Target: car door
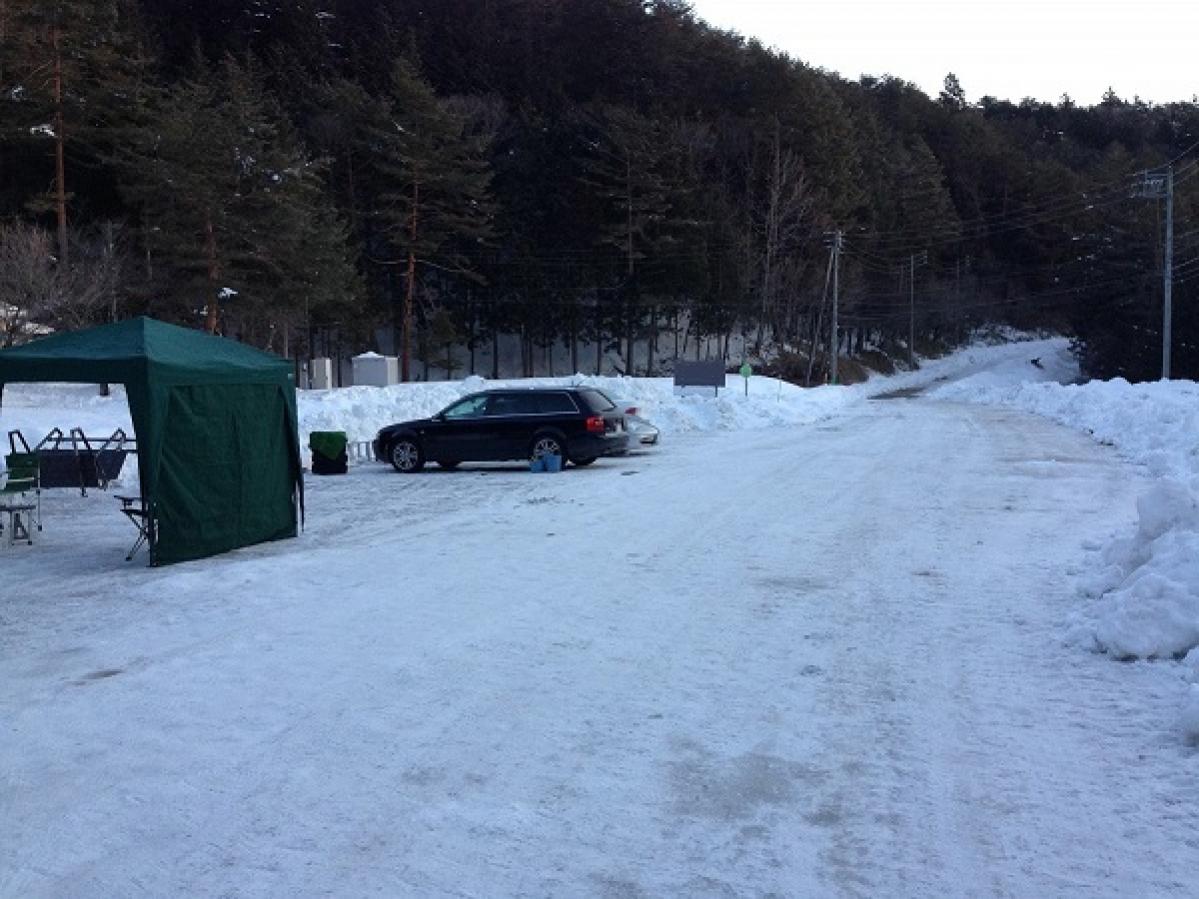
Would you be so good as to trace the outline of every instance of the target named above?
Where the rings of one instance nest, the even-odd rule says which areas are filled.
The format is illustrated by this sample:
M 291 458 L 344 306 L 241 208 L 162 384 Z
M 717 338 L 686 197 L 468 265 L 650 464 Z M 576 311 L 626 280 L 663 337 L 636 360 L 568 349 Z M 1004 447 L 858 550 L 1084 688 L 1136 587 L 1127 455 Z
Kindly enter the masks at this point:
M 528 446 L 531 430 L 529 415 L 534 409 L 533 396 L 528 390 L 494 394 L 487 413 L 491 423 L 488 448 L 496 460 L 525 458 L 528 454 Z
M 426 457 L 437 460 L 456 461 L 472 461 L 481 458 L 476 455 L 481 432 L 486 428 L 485 413 L 490 399 L 489 395 L 481 394 L 466 397 L 448 407 L 435 417 L 425 433 L 421 435 L 424 443 Z
M 487 396 L 487 402 L 480 409 L 478 415 L 472 417 L 468 427 L 463 428 L 459 437 L 457 459 L 461 461 L 493 461 L 503 459 L 502 447 L 501 421 L 499 415 L 503 408 L 503 394 L 492 393 Z

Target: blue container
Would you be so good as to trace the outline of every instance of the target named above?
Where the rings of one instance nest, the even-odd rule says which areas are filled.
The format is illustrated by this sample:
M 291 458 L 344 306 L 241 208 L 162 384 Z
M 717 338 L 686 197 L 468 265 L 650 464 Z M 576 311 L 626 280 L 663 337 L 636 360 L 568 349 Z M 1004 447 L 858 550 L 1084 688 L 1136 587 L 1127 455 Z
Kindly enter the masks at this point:
M 542 457 L 544 464 L 544 470 L 548 473 L 556 473 L 561 472 L 563 461 L 562 457 L 558 455 L 546 455 Z
M 538 456 L 531 459 L 529 465 L 529 470 L 534 473 L 546 471 L 545 461 L 545 457 Z

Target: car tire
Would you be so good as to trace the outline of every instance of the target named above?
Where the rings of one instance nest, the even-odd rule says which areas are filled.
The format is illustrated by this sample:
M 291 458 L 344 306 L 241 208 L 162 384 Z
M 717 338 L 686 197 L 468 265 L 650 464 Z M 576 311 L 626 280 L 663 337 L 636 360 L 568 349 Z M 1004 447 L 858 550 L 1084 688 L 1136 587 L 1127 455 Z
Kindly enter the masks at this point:
M 530 458 L 536 458 L 546 455 L 559 455 L 564 465 L 568 460 L 565 440 L 561 435 L 552 432 L 543 432 L 535 436 L 530 447 Z
M 450 470 L 457 469 L 461 463 L 455 460 L 438 460 L 437 464 L 441 469 Z
M 573 459 L 572 462 L 575 467 L 584 467 L 590 465 L 596 461 L 598 457 L 589 457 L 591 458 L 577 459 Z
M 420 445 L 411 438 L 401 437 L 394 441 L 388 448 L 388 459 L 397 472 L 408 474 L 418 472 L 424 465 L 424 457 Z

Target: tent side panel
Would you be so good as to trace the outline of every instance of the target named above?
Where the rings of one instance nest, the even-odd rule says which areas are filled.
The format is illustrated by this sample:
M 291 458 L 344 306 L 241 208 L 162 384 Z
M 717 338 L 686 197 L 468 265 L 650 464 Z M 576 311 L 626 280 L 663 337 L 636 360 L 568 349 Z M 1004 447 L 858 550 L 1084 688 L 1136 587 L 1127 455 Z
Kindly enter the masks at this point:
M 242 496 L 240 530 L 244 544 L 297 536 L 296 484 L 298 473 L 294 423 L 283 392 L 278 385 L 255 384 L 237 389 L 242 401 L 237 421 L 240 452 L 243 462 L 241 484 Z
M 158 527 L 155 563 L 160 564 L 202 558 L 239 547 L 296 535 L 295 486 L 286 402 L 277 385 L 201 385 L 170 388 L 162 430 L 161 454 L 157 472 L 154 501 Z

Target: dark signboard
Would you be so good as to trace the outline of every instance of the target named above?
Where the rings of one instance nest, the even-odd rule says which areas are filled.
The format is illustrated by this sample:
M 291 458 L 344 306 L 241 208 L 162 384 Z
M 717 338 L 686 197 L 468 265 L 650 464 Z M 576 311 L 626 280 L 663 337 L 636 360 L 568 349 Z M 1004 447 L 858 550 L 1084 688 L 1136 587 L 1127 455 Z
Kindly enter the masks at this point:
M 706 360 L 702 361 L 679 361 L 675 362 L 674 383 L 675 387 L 706 387 L 723 388 L 726 383 L 725 363 L 721 360 Z

